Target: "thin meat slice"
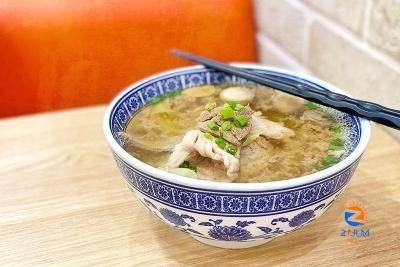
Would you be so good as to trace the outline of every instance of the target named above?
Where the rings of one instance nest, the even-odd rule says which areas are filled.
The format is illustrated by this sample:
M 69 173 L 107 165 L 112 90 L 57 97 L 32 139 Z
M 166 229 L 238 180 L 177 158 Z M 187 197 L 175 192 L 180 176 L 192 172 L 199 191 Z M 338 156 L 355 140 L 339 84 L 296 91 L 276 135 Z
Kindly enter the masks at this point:
M 313 109 L 315 110 L 306 110 L 300 118 L 301 120 L 306 121 L 311 121 L 324 125 L 328 125 L 332 122 L 330 117 L 323 111 L 318 109 Z
M 259 132 L 259 135 L 262 135 L 268 138 L 277 139 L 282 139 L 288 137 L 290 137 L 295 135 L 294 131 L 288 128 L 287 128 L 276 122 L 271 121 L 255 115 L 252 116 L 253 128 L 254 130 Z
M 272 109 L 286 114 L 293 114 L 298 113 L 304 110 L 304 106 L 306 102 L 304 99 L 285 93 L 277 91 L 274 91 L 274 93 L 270 100 L 271 100 L 271 105 Z
M 118 132 L 117 135 L 122 141 L 125 145 L 129 145 L 140 148 L 141 149 L 156 152 L 167 152 L 172 151 L 174 145 L 172 144 L 167 144 L 163 146 L 152 146 L 147 143 L 141 141 L 127 133 L 123 132 Z
M 237 151 L 236 155 L 234 156 L 225 151 L 221 149 L 212 141 L 204 138 L 204 134 L 199 130 L 192 130 L 187 132 L 180 143 L 175 146 L 171 155 L 170 156 L 168 164 L 168 168 L 176 168 L 180 166 L 184 161 L 191 153 L 196 152 L 200 154 L 201 156 L 210 158 L 217 161 L 222 161 L 224 165 L 227 170 L 227 176 L 232 177 L 237 177 L 239 170 L 240 166 L 239 159 L 240 151 Z

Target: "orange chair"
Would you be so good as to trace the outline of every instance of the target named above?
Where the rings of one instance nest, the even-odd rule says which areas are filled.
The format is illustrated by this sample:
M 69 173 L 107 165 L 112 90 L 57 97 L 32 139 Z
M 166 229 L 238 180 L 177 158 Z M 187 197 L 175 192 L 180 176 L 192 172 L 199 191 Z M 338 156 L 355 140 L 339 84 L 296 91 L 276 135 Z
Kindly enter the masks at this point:
M 96 1 L 40 0 L 24 1 L 15 0 L 0 3 L 0 117 L 108 102 L 117 92 L 130 83 L 153 73 L 175 67 L 192 64 L 170 56 L 169 52 L 171 48 L 178 48 L 224 61 L 255 61 L 256 57 L 251 0 L 194 0 Z

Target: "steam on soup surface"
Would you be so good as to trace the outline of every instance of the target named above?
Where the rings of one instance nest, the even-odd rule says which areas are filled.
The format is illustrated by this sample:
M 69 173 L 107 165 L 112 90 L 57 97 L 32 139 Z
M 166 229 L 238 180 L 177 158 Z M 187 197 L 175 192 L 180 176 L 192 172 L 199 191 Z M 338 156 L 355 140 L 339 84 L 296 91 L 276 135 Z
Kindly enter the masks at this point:
M 127 125 L 124 135 L 128 140 L 125 148 L 131 155 L 152 166 L 184 176 L 206 180 L 230 182 L 264 182 L 288 179 L 309 174 L 336 164 L 344 155 L 343 139 L 341 127 L 330 114 L 314 103 L 262 86 L 250 85 L 234 85 L 222 84 L 217 86 L 210 85 L 190 88 L 173 93 L 164 94 L 140 110 Z M 235 138 L 240 134 L 240 138 Z

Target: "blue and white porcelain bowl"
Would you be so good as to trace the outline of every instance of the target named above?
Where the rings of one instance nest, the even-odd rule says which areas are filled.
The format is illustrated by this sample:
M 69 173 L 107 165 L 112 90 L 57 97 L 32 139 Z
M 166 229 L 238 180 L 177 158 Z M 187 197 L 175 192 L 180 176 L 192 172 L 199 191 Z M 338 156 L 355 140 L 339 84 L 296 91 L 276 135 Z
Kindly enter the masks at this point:
M 116 132 L 124 130 L 130 118 L 154 98 L 165 92 L 199 85 L 216 84 L 223 82 L 246 83 L 246 80 L 227 74 L 198 66 L 177 69 L 152 76 L 130 86 L 115 98 L 106 112 L 103 126 L 106 138 L 111 148 L 118 166 L 127 184 L 145 208 L 165 223 L 188 234 L 200 242 L 214 246 L 233 249 L 257 246 L 283 235 L 300 229 L 323 214 L 332 204 L 345 188 L 356 168 L 362 154 L 366 148 L 370 137 L 370 123 L 357 117 L 336 111 L 335 115 L 343 122 L 347 130 L 349 153 L 345 159 L 332 167 L 306 176 L 280 181 L 260 183 L 233 183 L 215 182 L 188 178 L 165 172 L 139 161 L 124 150 L 122 140 L 118 139 Z M 322 90 L 329 90 L 343 93 L 332 85 L 311 77 L 279 69 L 252 64 L 237 64 L 237 66 L 289 80 L 293 80 L 304 83 L 312 83 Z

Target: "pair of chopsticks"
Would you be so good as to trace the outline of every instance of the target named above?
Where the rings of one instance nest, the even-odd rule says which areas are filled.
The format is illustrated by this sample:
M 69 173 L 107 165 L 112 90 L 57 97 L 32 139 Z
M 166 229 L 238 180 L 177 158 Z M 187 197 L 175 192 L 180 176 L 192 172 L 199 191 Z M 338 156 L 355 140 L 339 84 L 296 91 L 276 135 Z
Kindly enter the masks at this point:
M 284 92 L 310 101 L 342 111 L 400 130 L 400 111 L 398 110 L 388 108 L 375 103 L 355 99 L 345 95 L 318 89 L 318 87 L 311 84 L 305 83 L 294 82 L 277 78 L 270 75 L 263 75 L 244 69 L 201 57 L 177 50 L 172 50 L 171 53 L 176 56 L 192 61 L 213 69 L 234 75 Z

